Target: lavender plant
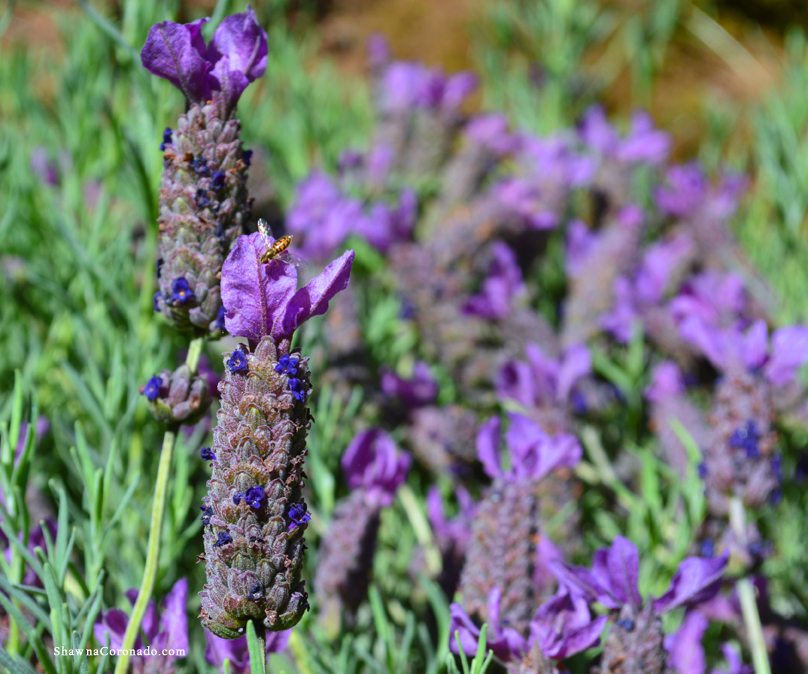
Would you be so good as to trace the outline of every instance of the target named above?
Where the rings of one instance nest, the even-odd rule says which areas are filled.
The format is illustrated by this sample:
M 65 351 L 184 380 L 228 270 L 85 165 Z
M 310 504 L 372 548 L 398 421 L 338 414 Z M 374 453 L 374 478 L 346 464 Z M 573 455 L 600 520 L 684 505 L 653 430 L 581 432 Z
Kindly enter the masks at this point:
M 225 356 L 226 374 L 221 386 L 222 401 L 212 447 L 204 458 L 212 459 L 212 474 L 203 508 L 206 575 L 208 581 L 202 592 L 201 622 L 213 635 L 233 639 L 244 636 L 247 622 L 252 620 L 271 632 L 294 627 L 309 606 L 301 574 L 305 547 L 303 535 L 310 517 L 302 493 L 306 435 L 311 419 L 307 404 L 311 388 L 306 359 L 290 349 L 293 334 L 308 318 L 325 313 L 330 299 L 347 286 L 354 253 L 349 250 L 298 291 L 296 267 L 282 260 L 261 261 L 264 252 L 275 240 L 257 233 L 239 238 L 222 271 L 222 282 L 226 327 L 231 334 L 249 341 Z

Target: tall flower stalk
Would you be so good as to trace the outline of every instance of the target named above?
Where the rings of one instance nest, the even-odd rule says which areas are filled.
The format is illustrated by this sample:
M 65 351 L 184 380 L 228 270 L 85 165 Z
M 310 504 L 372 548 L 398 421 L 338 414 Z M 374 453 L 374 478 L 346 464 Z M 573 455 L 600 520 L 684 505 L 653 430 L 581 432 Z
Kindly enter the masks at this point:
M 273 240 L 258 233 L 240 237 L 222 270 L 222 295 L 226 309 L 225 322 L 229 334 L 247 339 L 235 350 L 225 354 L 225 376 L 220 386 L 222 395 L 213 448 L 206 448 L 205 457 L 212 460 L 212 472 L 203 506 L 204 540 L 207 582 L 200 594 L 203 603 L 200 617 L 205 628 L 221 638 L 236 639 L 247 633 L 248 622 L 252 622 L 259 638 L 267 631 L 281 631 L 295 626 L 309 606 L 301 573 L 305 547 L 303 535 L 310 517 L 302 494 L 307 432 L 312 418 L 308 406 L 311 384 L 306 358 L 291 349 L 293 333 L 307 318 L 324 313 L 331 298 L 347 286 L 354 255 L 348 250 L 303 288 L 297 289 L 297 268 L 281 259 L 261 260 Z
M 168 80 L 185 94 L 189 110 L 179 118 L 176 129 L 166 128 L 161 141 L 164 170 L 161 184 L 157 270 L 158 290 L 154 297 L 154 307 L 173 327 L 193 333 L 185 365 L 174 372 L 167 371 L 155 376 L 141 389 L 157 418 L 167 423 L 156 481 L 146 561 L 140 590 L 121 643 L 122 653 L 114 672 L 124 674 L 129 664 L 129 653 L 134 645 L 154 589 L 160 550 L 160 542 L 175 437 L 181 423 L 193 423 L 206 411 L 209 400 L 207 385 L 196 373 L 204 339 L 224 333 L 224 314 L 219 287 L 223 263 L 235 238 L 244 230 L 251 213 L 246 186 L 246 172 L 252 153 L 244 150 L 239 139 L 240 123 L 235 117 L 235 106 L 249 83 L 262 76 L 266 68 L 267 36 L 249 5 L 246 12 L 225 18 L 206 46 L 200 30 L 209 18 L 182 25 L 168 21 L 153 25 L 141 53 L 142 65 L 153 74 Z

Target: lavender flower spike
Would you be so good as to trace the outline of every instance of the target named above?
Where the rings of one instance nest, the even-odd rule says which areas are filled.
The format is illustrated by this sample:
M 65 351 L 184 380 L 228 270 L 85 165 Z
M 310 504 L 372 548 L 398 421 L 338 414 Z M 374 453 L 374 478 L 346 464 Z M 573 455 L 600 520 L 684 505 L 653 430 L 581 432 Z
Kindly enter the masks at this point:
M 243 637 L 248 620 L 260 623 L 269 631 L 283 631 L 295 625 L 309 605 L 301 576 L 305 547 L 303 535 L 310 517 L 302 494 L 306 436 L 312 418 L 306 403 L 311 389 L 307 358 L 289 352 L 292 332 L 311 316 L 324 312 L 330 299 L 347 285 L 353 254 L 351 250 L 298 292 L 296 269 L 282 260 L 259 263 L 265 245 L 258 234 L 240 238 L 223 268 L 222 284 L 227 326 L 232 335 L 247 337 L 250 342 L 225 355 L 225 376 L 220 385 L 221 403 L 214 435 L 212 473 L 204 503 L 204 538 L 207 581 L 202 596 L 201 623 L 216 636 L 228 639 Z
M 321 621 L 328 632 L 338 632 L 342 619 L 352 622 L 354 613 L 366 596 L 377 538 L 381 510 L 391 504 L 397 489 L 407 477 L 411 463 L 411 455 L 399 452 L 390 436 L 382 429 L 371 429 L 360 433 L 352 440 L 342 458 L 342 465 L 351 493 L 337 504 L 319 553 L 319 562 L 314 582 L 315 595 L 320 606 Z
M 223 263 L 235 238 L 244 231 L 250 216 L 251 205 L 246 186 L 249 159 L 239 139 L 240 123 L 234 114 L 236 102 L 247 84 L 263 74 L 266 65 L 267 37 L 249 6 L 246 12 L 226 18 L 216 30 L 209 46 L 205 45 L 200 30 L 206 19 L 183 25 L 165 21 L 153 26 L 141 53 L 143 65 L 151 72 L 170 81 L 183 91 L 190 106 L 171 129 L 165 129 L 161 146 L 164 169 L 161 183 L 157 271 L 158 291 L 154 297 L 154 308 L 175 328 L 193 330 L 197 336 L 222 336 L 224 328 L 219 282 Z

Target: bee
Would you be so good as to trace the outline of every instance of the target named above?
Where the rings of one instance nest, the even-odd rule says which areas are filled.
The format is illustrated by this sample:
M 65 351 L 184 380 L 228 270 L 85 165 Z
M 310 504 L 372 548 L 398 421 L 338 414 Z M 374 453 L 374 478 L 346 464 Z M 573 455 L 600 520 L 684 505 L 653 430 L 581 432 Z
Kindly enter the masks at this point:
M 293 254 L 287 250 L 292 240 L 292 236 L 288 235 L 276 240 L 272 243 L 270 242 L 271 232 L 268 224 L 264 219 L 259 219 L 258 224 L 259 231 L 264 241 L 265 247 L 265 251 L 260 257 L 259 262 L 265 264 L 275 260 L 297 267 L 303 267 L 307 266 L 304 260 Z

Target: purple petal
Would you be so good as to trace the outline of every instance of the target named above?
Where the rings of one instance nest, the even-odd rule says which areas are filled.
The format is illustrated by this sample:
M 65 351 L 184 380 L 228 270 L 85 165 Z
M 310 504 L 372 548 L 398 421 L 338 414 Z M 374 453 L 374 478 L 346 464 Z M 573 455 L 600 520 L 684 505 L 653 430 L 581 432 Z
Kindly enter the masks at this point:
M 202 104 L 210 98 L 213 79 L 210 74 L 212 65 L 206 58 L 206 50 L 200 28 L 210 19 L 204 18 L 188 24 L 180 24 L 168 21 L 155 24 L 150 30 L 141 53 L 142 64 L 150 72 L 169 81 L 182 91 L 190 102 Z
M 642 607 L 642 601 L 638 587 L 639 563 L 639 556 L 636 546 L 627 539 L 621 536 L 617 536 L 609 549 L 607 560 L 611 589 L 615 598 L 623 604 L 631 604 L 637 611 Z
M 680 565 L 667 592 L 654 602 L 654 608 L 659 614 L 668 611 L 682 605 L 692 605 L 711 598 L 717 593 L 720 588 L 722 576 L 728 564 L 728 555 L 726 552 L 722 557 L 709 559 L 693 557 L 685 559 Z
M 600 577 L 598 574 L 583 567 L 574 566 L 561 561 L 551 560 L 548 564 L 549 568 L 556 577 L 561 585 L 571 593 L 579 595 L 590 603 L 597 601 L 611 609 L 621 608 L 621 604 L 615 601 L 608 585 L 608 579 Z M 603 549 L 604 556 L 607 549 Z
M 164 640 L 164 648 L 170 649 L 181 650 L 188 652 L 189 647 L 188 636 L 188 624 L 186 608 L 187 604 L 188 586 L 187 578 L 182 578 L 176 582 L 169 594 L 165 597 L 160 623 L 160 633 L 165 635 Z
M 441 102 L 441 108 L 445 111 L 450 112 L 456 110 L 463 102 L 478 86 L 478 78 L 476 74 L 470 71 L 462 71 L 449 77 L 446 83 Z
M 480 635 L 480 631 L 459 603 L 452 603 L 450 607 L 450 650 L 455 653 L 458 653 L 457 639 L 454 632 L 459 632 L 460 648 L 468 655 L 475 655 L 477 650 Z
M 230 55 L 225 55 L 217 62 L 212 71 L 212 76 L 217 82 L 216 88 L 223 92 L 228 110 L 235 106 L 250 82 L 245 74 L 240 70 L 233 66 Z
M 808 328 L 801 326 L 791 326 L 775 330 L 772 336 L 771 357 L 765 367 L 765 374 L 770 383 L 777 388 L 787 385 L 794 379 L 796 372 L 805 362 L 808 357 Z
M 651 384 L 646 391 L 646 397 L 650 402 L 658 403 L 666 399 L 680 396 L 685 393 L 685 386 L 682 374 L 678 366 L 673 361 L 664 361 L 658 365 L 652 370 L 651 379 Z
M 584 271 L 586 262 L 589 255 L 594 250 L 599 239 L 599 235 L 591 230 L 587 224 L 581 220 L 574 220 L 569 224 L 566 242 L 565 268 L 567 275 L 574 278 Z
M 697 611 L 690 611 L 686 616 L 678 631 L 665 639 L 665 646 L 669 653 L 669 662 L 678 674 L 704 674 L 706 670 L 705 652 L 701 642 L 709 624 L 709 620 Z
M 428 364 L 419 360 L 415 365 L 412 379 L 403 379 L 390 370 L 384 370 L 381 375 L 381 388 L 384 394 L 390 398 L 397 398 L 408 408 L 414 409 L 428 405 L 435 401 L 439 393 L 438 383 L 432 374 Z
M 767 359 L 768 335 L 768 328 L 764 320 L 758 320 L 753 323 L 748 330 L 743 339 L 743 361 L 747 368 L 751 370 L 761 367 Z
M 277 319 L 273 325 L 272 330 L 273 337 L 278 341 L 282 338 L 291 338 L 292 333 L 304 322 L 314 316 L 323 314 L 327 310 L 329 301 L 339 292 L 347 287 L 355 254 L 353 250 L 348 250 L 326 267 L 324 271 L 295 293 L 289 302 L 282 321 Z
M 208 49 L 208 58 L 212 64 L 217 64 L 224 57 L 229 57 L 229 69 L 243 74 L 248 82 L 253 82 L 264 74 L 266 68 L 268 51 L 267 35 L 264 29 L 259 25 L 255 14 L 249 4 L 244 13 L 236 14 L 225 18 L 217 28 L 210 42 Z
M 608 616 L 601 616 L 583 626 L 568 632 L 562 637 L 560 641 L 544 651 L 546 656 L 557 659 L 564 659 L 586 650 L 599 644 L 600 637 L 608 621 Z
M 225 261 L 222 268 L 221 297 L 226 310 L 225 327 L 232 336 L 241 336 L 257 342 L 280 322 L 297 287 L 297 272 L 295 266 L 281 263 L 260 264 L 260 258 L 266 249 L 261 233 L 256 233 L 249 235 L 243 235 L 238 238 L 233 249 Z
M 568 348 L 563 357 L 558 379 L 557 392 L 557 398 L 558 402 L 567 401 L 575 385 L 578 381 L 591 373 L 592 365 L 591 356 L 588 349 L 585 345 L 579 344 Z
M 478 432 L 477 439 L 477 450 L 478 458 L 483 465 L 487 475 L 493 479 L 495 479 L 503 476 L 499 455 L 500 436 L 501 430 L 500 419 L 497 417 L 493 417 L 483 424 Z
M 529 364 L 519 361 L 514 361 L 504 365 L 498 374 L 495 387 L 498 394 L 501 398 L 509 398 L 515 400 L 524 406 L 529 407 L 537 402 L 537 392 L 533 373 Z
M 122 645 L 125 632 L 129 621 L 129 617 L 126 613 L 119 609 L 113 608 L 104 613 L 101 621 L 95 623 L 93 627 L 96 640 L 103 646 L 106 642 L 105 634 L 109 633 L 110 647 L 114 649 L 120 649 Z
M 357 434 L 346 449 L 341 461 L 348 485 L 352 489 L 363 488 L 384 506 L 391 505 L 397 487 L 406 479 L 412 459 L 408 453 L 399 453 L 391 437 L 381 429 L 375 428 Z
M 616 151 L 619 143 L 619 138 L 617 133 L 609 123 L 602 107 L 598 105 L 594 105 L 585 113 L 579 129 L 579 135 L 582 141 L 591 148 L 603 154 L 611 154 Z
M 698 316 L 692 315 L 685 319 L 679 326 L 680 333 L 684 339 L 699 349 L 702 354 L 717 368 L 723 370 L 731 360 L 727 348 L 727 341 L 723 332 L 717 328 L 711 326 Z
M 226 659 L 230 659 L 230 673 L 235 674 L 245 674 L 249 669 L 249 656 L 246 636 L 234 640 L 224 639 L 214 635 L 206 629 L 204 630 L 206 642 L 205 658 L 208 663 L 217 667 L 222 667 Z

